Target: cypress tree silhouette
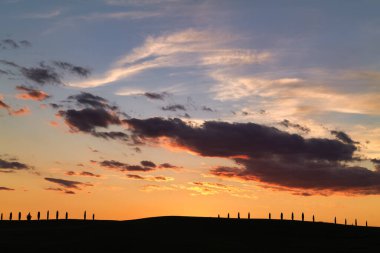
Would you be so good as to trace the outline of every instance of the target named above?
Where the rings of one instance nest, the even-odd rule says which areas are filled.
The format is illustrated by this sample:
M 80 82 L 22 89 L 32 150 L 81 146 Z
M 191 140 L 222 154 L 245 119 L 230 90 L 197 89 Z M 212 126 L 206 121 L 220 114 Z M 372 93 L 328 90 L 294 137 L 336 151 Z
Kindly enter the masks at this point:
M 30 213 L 30 211 L 27 216 L 27 220 L 30 221 L 32 217 Z
M 220 216 L 218 213 L 218 218 L 219 220 Z
M 291 220 L 294 221 L 294 213 L 292 212 L 291 216 Z
M 271 213 L 269 213 L 269 217 L 268 217 L 270 221 L 271 219 Z
M 237 218 L 240 219 L 240 212 L 238 212 L 238 214 Z
M 66 212 L 65 215 L 65 219 L 68 220 L 68 212 Z
M 302 221 L 304 221 L 304 213 L 302 211 Z
M 280 216 L 281 220 L 283 220 L 283 215 L 282 211 Z
M 48 209 L 46 219 L 49 220 L 49 211 Z
M 230 218 L 230 214 L 228 212 L 227 218 L 229 219 Z
M 56 220 L 60 219 L 59 218 L 59 211 L 57 209 L 56 214 Z
M 250 219 L 250 211 L 248 214 L 248 219 Z
M 1 213 L 1 220 L 3 220 L 3 213 Z
M 355 219 L 355 226 L 357 226 L 357 219 Z
M 337 222 L 337 220 L 335 216 L 334 218 L 334 224 L 338 223 Z
M 84 220 L 86 220 L 86 211 L 84 211 Z
M 40 219 L 40 212 L 38 211 L 37 216 L 38 222 Z
M 94 222 L 95 218 L 95 214 L 92 215 L 92 219 Z
M 10 212 L 9 219 L 11 222 L 12 218 L 12 212 Z
M 20 222 L 21 218 L 21 212 L 19 212 L 18 215 L 18 219 Z
M 345 225 L 347 225 L 347 219 L 345 219 Z
M 366 220 L 366 227 L 368 227 L 368 224 Z
M 315 222 L 315 216 L 313 214 L 312 221 Z

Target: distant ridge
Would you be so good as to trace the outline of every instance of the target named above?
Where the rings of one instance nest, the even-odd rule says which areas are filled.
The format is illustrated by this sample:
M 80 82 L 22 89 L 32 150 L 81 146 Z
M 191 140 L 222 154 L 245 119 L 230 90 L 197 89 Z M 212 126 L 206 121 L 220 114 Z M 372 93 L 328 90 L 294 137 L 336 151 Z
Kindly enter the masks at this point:
M 1 252 L 219 252 L 267 252 L 271 251 L 292 252 L 376 252 L 380 247 L 380 228 L 334 224 L 319 222 L 307 222 L 286 220 L 214 218 L 200 217 L 165 216 L 123 221 L 99 220 L 76 220 L 0 221 L 0 242 Z

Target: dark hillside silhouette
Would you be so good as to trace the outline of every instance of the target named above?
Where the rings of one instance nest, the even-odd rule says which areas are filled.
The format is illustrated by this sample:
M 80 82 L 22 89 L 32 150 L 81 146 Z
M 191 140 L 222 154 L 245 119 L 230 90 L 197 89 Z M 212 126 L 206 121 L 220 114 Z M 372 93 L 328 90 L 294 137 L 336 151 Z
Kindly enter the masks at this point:
M 380 247 L 380 228 L 360 226 L 347 226 L 328 223 L 284 220 L 221 218 L 171 217 L 158 217 L 127 221 L 104 221 L 64 220 L 52 221 L 38 220 L 16 222 L 4 221 L 0 223 L 1 252 L 53 252 L 57 253 L 78 252 L 105 252 L 109 253 L 118 252 L 215 252 L 289 252 L 294 253 L 303 252 L 377 252 Z

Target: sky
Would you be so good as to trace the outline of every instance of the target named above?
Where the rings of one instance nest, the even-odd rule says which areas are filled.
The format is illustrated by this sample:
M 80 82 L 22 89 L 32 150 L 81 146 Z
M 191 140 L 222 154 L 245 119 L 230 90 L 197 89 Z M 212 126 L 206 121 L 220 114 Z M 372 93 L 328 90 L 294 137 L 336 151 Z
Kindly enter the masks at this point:
M 380 226 L 380 46 L 380 3 L 376 1 L 256 1 L 102 0 L 86 1 L 0 0 L 0 188 L 1 212 L 7 215 L 11 212 L 69 212 L 70 217 L 80 218 L 85 210 L 100 219 L 122 220 L 164 215 L 210 216 L 236 216 L 239 211 L 242 217 L 266 218 L 271 211 L 273 218 L 279 218 L 281 211 L 289 219 L 293 211 L 297 220 L 303 211 L 307 221 L 314 215 L 318 221 L 355 222 Z

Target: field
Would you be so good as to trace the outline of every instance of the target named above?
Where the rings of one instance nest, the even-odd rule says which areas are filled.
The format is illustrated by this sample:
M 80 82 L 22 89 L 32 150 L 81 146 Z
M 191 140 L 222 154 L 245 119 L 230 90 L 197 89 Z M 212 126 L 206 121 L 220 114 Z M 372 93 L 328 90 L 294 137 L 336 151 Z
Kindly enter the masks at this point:
M 186 217 L 157 217 L 126 221 L 90 220 L 85 221 L 79 220 L 0 221 L 0 252 L 156 252 L 271 252 L 275 251 L 288 252 L 377 252 L 380 247 L 380 228 L 347 226 L 315 222 L 288 221 L 259 219 L 229 219 Z

